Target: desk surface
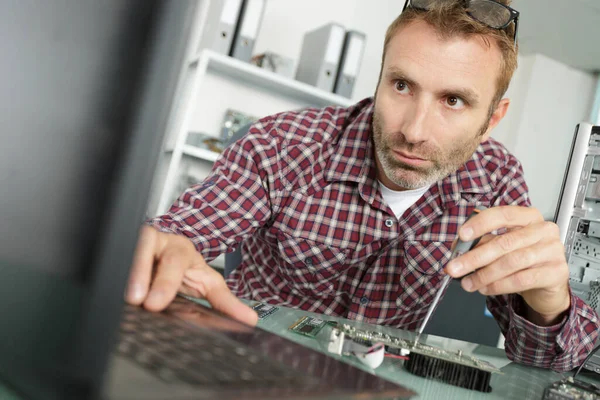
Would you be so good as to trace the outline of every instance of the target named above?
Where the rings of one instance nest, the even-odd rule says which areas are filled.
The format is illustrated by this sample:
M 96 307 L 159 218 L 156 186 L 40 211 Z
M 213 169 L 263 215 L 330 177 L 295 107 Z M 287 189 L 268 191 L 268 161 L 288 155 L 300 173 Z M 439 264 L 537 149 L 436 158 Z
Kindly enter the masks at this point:
M 541 399 L 545 388 L 551 383 L 573 374 L 569 372 L 562 374 L 543 369 L 528 367 L 510 362 L 502 349 L 428 335 L 423 335 L 422 339 L 425 343 L 446 349 L 458 350 L 490 362 L 501 370 L 503 374 L 493 374 L 491 381 L 492 393 L 483 393 L 464 389 L 412 375 L 403 369 L 401 360 L 385 359 L 382 365 L 374 370 L 370 369 L 353 357 L 332 355 L 359 368 L 400 384 L 411 389 L 417 393 L 416 399 L 458 399 L 462 400 L 481 399 L 516 399 L 520 400 Z M 290 331 L 287 328 L 302 316 L 307 315 L 348 323 L 358 328 L 373 330 L 409 339 L 414 338 L 414 333 L 386 327 L 376 326 L 334 317 L 324 317 L 323 315 L 280 307 L 275 313 L 258 322 L 259 327 L 321 352 L 329 354 L 326 350 L 330 327 L 325 327 L 316 338 L 309 338 Z M 15 393 L 0 384 L 0 400 L 21 400 Z M 586 376 L 586 380 L 592 379 Z
M 516 399 L 520 400 L 541 399 L 545 388 L 551 383 L 573 374 L 567 373 L 562 374 L 547 370 L 519 365 L 508 360 L 503 349 L 497 348 L 423 334 L 421 340 L 428 344 L 446 349 L 463 350 L 463 354 L 469 354 L 489 362 L 501 369 L 502 374 L 493 374 L 491 381 L 492 393 L 483 393 L 461 388 L 415 376 L 403 369 L 401 361 L 386 358 L 382 364 L 374 370 L 368 368 L 354 357 L 348 356 L 332 356 L 350 363 L 359 368 L 400 384 L 411 389 L 417 393 L 416 399 L 458 399 L 462 400 L 481 399 Z M 309 315 L 330 320 L 342 321 L 359 328 L 373 330 L 391 335 L 410 339 L 414 339 L 414 333 L 391 328 L 371 325 L 358 322 L 285 308 L 280 308 L 277 312 L 264 319 L 259 321 L 259 327 L 319 351 L 329 354 L 326 350 L 326 343 L 331 328 L 326 327 L 314 339 L 300 335 L 288 330 L 288 327 L 303 315 Z

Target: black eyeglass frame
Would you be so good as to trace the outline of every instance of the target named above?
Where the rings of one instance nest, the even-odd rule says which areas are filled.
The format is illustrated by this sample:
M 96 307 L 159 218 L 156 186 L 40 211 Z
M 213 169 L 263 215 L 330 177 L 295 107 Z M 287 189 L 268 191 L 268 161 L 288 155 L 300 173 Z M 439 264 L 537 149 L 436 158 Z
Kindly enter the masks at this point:
M 502 30 L 506 29 L 514 21 L 515 28 L 514 32 L 513 43 L 516 45 L 517 40 L 518 24 L 520 13 L 516 10 L 508 6 L 493 0 L 479 0 L 496 4 L 508 10 L 511 16 L 507 22 L 503 26 L 499 27 L 492 26 L 476 17 L 468 11 L 470 0 L 463 0 L 464 6 L 468 15 L 475 20 L 493 29 Z M 410 5 L 413 9 L 428 11 L 425 9 L 413 6 L 411 0 L 406 0 L 402 12 Z

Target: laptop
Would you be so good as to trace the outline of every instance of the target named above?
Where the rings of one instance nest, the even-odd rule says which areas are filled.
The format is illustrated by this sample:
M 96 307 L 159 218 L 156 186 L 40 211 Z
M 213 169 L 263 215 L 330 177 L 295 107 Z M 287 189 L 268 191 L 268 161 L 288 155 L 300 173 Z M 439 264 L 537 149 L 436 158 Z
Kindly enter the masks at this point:
M 233 399 L 318 397 L 405 398 L 413 395 L 409 390 L 262 330 L 244 325 L 180 297 L 163 313 L 153 313 L 123 304 L 123 296 L 139 228 L 143 222 L 154 169 L 189 39 L 191 23 L 200 5 L 193 1 L 110 0 L 96 1 L 65 0 L 27 1 L 5 2 L 0 13 L 0 46 L 4 56 L 0 68 L 0 109 L 2 154 L 0 168 L 0 381 L 26 399 L 199 399 L 208 398 Z

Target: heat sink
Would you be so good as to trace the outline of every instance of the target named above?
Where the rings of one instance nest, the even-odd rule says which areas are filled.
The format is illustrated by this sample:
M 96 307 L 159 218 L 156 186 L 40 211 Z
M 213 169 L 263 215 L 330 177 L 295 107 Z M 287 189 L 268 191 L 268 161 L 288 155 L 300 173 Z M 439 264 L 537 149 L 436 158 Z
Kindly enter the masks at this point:
M 491 377 L 491 372 L 455 363 L 450 361 L 412 352 L 408 360 L 403 363 L 406 370 L 415 375 L 447 383 L 456 386 L 482 392 L 491 392 L 491 386 L 489 385 Z

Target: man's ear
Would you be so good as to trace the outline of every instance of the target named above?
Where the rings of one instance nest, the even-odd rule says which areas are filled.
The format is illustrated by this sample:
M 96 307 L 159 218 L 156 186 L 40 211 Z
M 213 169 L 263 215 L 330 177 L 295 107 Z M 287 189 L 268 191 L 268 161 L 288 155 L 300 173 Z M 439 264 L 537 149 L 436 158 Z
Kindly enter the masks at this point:
M 485 133 L 482 135 L 481 142 L 483 142 L 488 139 L 490 135 L 493 130 L 499 123 L 503 119 L 507 112 L 510 104 L 510 99 L 504 97 L 498 104 L 492 114 L 489 121 L 488 127 Z

